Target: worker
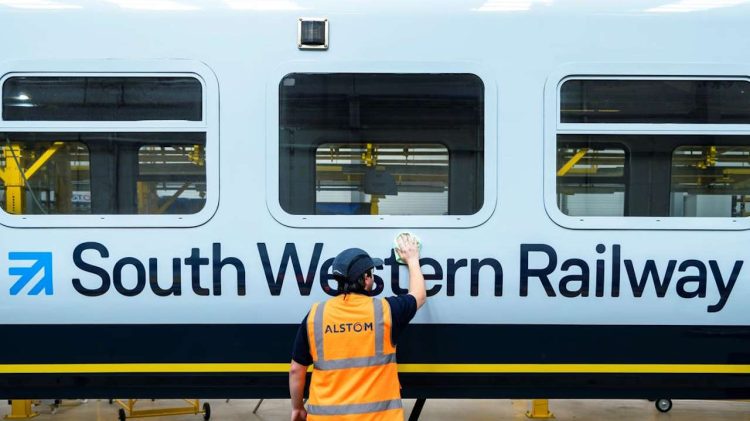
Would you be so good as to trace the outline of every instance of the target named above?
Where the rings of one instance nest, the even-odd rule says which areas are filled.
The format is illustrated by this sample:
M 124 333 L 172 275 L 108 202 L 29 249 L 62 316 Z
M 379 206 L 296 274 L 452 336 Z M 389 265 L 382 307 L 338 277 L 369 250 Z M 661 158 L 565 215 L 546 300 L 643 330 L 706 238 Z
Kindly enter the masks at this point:
M 426 300 L 425 282 L 420 268 L 418 242 L 412 234 L 402 234 L 397 237 L 395 251 L 409 269 L 409 294 L 384 298 L 370 297 L 374 282 L 373 269 L 383 264 L 381 259 L 372 258 L 363 250 L 354 247 L 343 251 L 334 259 L 332 267 L 333 276 L 338 283 L 339 295 L 322 303 L 315 303 L 301 324 L 295 342 L 289 376 L 289 383 L 292 406 L 291 421 L 312 420 L 334 421 L 339 419 L 394 420 L 403 421 L 404 417 L 397 374 L 396 347 L 399 336 Z M 313 367 L 307 409 L 302 405 L 307 368 L 311 363 Z

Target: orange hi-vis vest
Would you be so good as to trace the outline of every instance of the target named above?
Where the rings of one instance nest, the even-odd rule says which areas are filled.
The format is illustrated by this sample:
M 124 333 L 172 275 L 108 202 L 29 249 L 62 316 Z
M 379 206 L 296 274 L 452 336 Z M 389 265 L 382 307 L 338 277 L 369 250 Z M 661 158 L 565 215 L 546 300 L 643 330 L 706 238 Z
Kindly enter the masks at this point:
M 392 319 L 390 306 L 386 300 L 358 294 L 342 294 L 325 302 L 313 304 L 307 320 L 307 330 L 311 353 L 314 362 L 307 409 L 309 420 L 342 421 L 404 421 L 398 377 L 395 346 L 391 342 Z

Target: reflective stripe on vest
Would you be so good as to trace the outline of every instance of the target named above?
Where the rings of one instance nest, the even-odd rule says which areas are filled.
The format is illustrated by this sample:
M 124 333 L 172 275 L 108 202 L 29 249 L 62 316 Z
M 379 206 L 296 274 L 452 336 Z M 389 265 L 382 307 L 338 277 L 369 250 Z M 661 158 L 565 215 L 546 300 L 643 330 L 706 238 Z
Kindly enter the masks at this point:
M 321 302 L 317 307 L 314 320 L 314 330 L 315 344 L 317 355 L 318 360 L 324 360 L 323 335 L 322 324 L 323 326 L 323 317 L 325 305 L 325 302 Z
M 314 322 L 314 334 L 316 350 L 318 359 L 314 363 L 314 368 L 320 370 L 330 370 L 367 367 L 379 365 L 383 365 L 396 362 L 396 353 L 384 354 L 384 338 L 385 324 L 382 303 L 379 299 L 373 298 L 374 313 L 375 321 L 375 356 L 371 357 L 363 357 L 329 360 L 325 359 L 323 344 L 324 329 L 323 328 L 323 316 L 325 305 L 325 301 L 319 304 L 315 313 Z
M 319 370 L 331 370 L 367 367 L 378 365 L 383 365 L 396 362 L 396 354 L 388 354 L 386 355 L 378 355 L 371 357 L 363 357 L 343 359 L 323 361 L 318 361 L 314 363 L 314 367 Z
M 384 343 L 383 345 L 384 337 L 384 319 L 383 312 L 382 303 L 379 299 L 373 298 L 374 313 L 375 321 L 375 336 L 376 356 L 383 356 Z
M 370 413 L 402 408 L 402 402 L 399 398 L 395 400 L 391 400 L 376 402 L 361 404 L 339 405 L 307 405 L 307 413 L 314 415 L 336 415 L 361 414 Z
M 308 338 L 314 365 L 307 408 L 309 421 L 351 421 L 355 419 L 387 421 L 404 421 L 397 370 L 395 347 L 390 341 L 392 316 L 388 303 L 380 299 L 355 294 L 350 296 L 341 296 L 313 305 L 308 322 Z

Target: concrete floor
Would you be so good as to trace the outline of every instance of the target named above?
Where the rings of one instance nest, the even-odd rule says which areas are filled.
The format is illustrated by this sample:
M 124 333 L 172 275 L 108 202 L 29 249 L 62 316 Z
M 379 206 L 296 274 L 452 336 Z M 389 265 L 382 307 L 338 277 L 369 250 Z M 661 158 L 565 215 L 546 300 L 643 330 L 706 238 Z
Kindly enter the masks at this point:
M 550 400 L 550 409 L 557 420 L 596 421 L 606 420 L 621 421 L 723 421 L 750 420 L 750 402 L 722 401 L 675 401 L 672 410 L 667 413 L 659 413 L 652 402 L 632 400 Z M 528 420 L 524 414 L 530 404 L 528 400 L 428 400 L 419 419 L 427 421 L 451 421 L 458 420 L 475 421 L 492 420 L 496 421 L 513 420 Z M 231 400 L 228 404 L 223 400 L 209 400 L 212 410 L 211 420 L 222 421 L 289 421 L 289 400 L 265 400 L 256 415 L 252 411 L 258 400 Z M 40 414 L 34 421 L 116 421 L 118 405 L 109 405 L 107 400 L 90 400 L 86 403 L 65 400 L 53 415 L 48 404 L 38 405 L 33 408 Z M 140 401 L 136 409 L 145 409 L 182 404 L 177 400 Z M 183 415 L 177 416 L 149 418 L 155 421 L 199 421 L 203 419 L 201 415 Z M 0 406 L 0 415 L 7 415 L 11 409 L 4 400 Z M 403 400 L 407 417 L 414 404 L 414 400 Z

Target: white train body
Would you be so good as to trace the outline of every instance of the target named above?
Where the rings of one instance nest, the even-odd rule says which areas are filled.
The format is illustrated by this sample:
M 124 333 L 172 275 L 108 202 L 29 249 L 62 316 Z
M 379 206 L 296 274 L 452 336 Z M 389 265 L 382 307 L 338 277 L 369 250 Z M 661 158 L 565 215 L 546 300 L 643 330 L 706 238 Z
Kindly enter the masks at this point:
M 66 105 L 36 108 L 33 95 L 16 90 L 4 95 L 1 128 L 5 151 L 22 138 L 20 152 L 37 140 L 52 148 L 57 135 L 91 137 L 87 149 L 102 136 L 121 146 L 145 133 L 148 140 L 171 135 L 196 154 L 200 188 L 190 187 L 180 203 L 201 203 L 194 211 L 161 214 L 147 211 L 96 212 L 102 177 L 109 173 L 120 190 L 119 166 L 97 174 L 89 161 L 90 190 L 77 191 L 84 213 L 31 211 L 34 199 L 51 202 L 52 192 L 26 191 L 21 214 L 0 211 L 0 331 L 9 342 L 0 353 L 0 390 L 36 396 L 126 393 L 148 396 L 177 394 L 170 387 L 185 381 L 194 393 L 222 396 L 284 396 L 284 374 L 296 328 L 313 302 L 328 298 L 330 259 L 346 247 L 361 247 L 375 257 L 389 258 L 395 234 L 407 229 L 421 236 L 430 296 L 402 338 L 399 356 L 405 396 L 609 396 L 738 397 L 750 384 L 747 240 L 750 219 L 744 216 L 743 166 L 750 166 L 750 117 L 742 96 L 750 75 L 750 5 L 743 1 L 703 2 L 680 0 L 616 2 L 525 0 L 335 2 L 299 0 L 110 0 L 0 0 L 0 74 L 4 85 L 44 78 L 187 78 L 197 83 L 196 118 L 56 119 Z M 410 134 L 426 156 L 440 160 L 443 188 L 425 203 L 379 202 L 360 190 L 357 211 L 322 211 L 321 188 L 312 209 L 299 196 L 344 179 L 324 177 L 321 157 L 308 168 L 298 155 L 316 146 L 315 156 L 353 144 L 376 144 L 385 163 L 387 145 L 408 145 Z M 646 98 L 644 113 L 617 121 L 618 109 L 571 109 L 560 101 L 567 81 L 635 82 L 634 90 L 661 81 L 703 85 L 726 83 L 738 104 L 732 121 L 710 116 L 659 121 L 659 98 Z M 429 106 L 410 114 L 408 105 L 389 116 L 390 99 L 374 114 L 349 104 L 349 125 L 334 134 L 332 126 L 309 129 L 327 99 L 296 108 L 294 88 L 339 87 L 340 78 L 351 78 L 363 103 L 380 92 L 389 99 L 401 88 L 407 101 L 453 83 L 478 112 L 455 125 L 429 120 Z M 700 164 L 635 166 L 645 153 L 631 145 L 664 139 L 683 147 L 718 148 L 713 167 L 721 169 L 726 144 L 739 162 L 722 173 L 729 193 L 681 191 L 675 178 L 656 188 L 660 167 L 694 174 Z M 327 49 L 302 49 L 298 44 L 300 18 L 327 18 Z M 382 280 L 381 296 L 402 293 L 408 282 L 406 269 L 389 260 L 374 272 Z M 600 186 L 594 177 L 566 185 L 559 174 L 565 164 L 596 177 L 606 167 L 615 175 Z M 453 166 L 462 143 L 443 139 L 442 131 L 457 136 L 472 125 L 473 156 Z M 641 205 L 672 185 L 663 207 Z M 397 118 L 425 119 L 425 135 Z M 176 189 L 164 187 L 155 205 L 162 207 Z M 405 148 L 403 165 L 423 165 Z M 343 160 L 342 168 L 357 161 L 357 148 Z M 433 112 L 450 118 L 450 102 Z M 423 179 L 395 176 L 398 185 Z M 467 194 L 466 207 L 450 196 Z M 622 137 L 620 150 L 606 142 Z M 70 338 L 60 347 L 48 338 Z M 48 110 L 44 117 L 33 117 L 34 109 Z

